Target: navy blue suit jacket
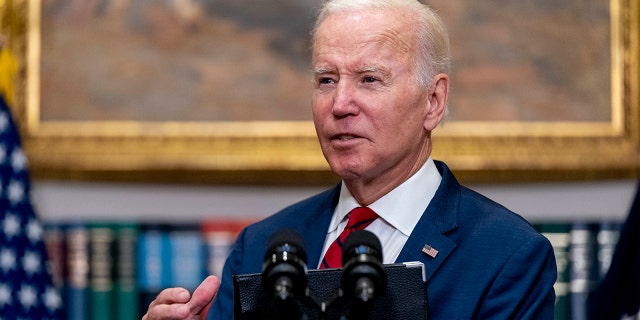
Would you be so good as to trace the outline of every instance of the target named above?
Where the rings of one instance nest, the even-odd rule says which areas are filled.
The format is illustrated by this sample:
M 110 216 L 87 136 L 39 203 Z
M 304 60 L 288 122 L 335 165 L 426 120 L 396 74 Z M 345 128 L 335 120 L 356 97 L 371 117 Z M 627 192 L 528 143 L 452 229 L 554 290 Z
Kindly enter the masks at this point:
M 396 262 L 420 261 L 425 264 L 429 319 L 552 319 L 555 295 L 553 285 L 556 279 L 556 266 L 552 247 L 548 240 L 535 231 L 527 221 L 504 207 L 475 192 L 460 185 L 444 163 L 435 161 L 443 180 L 435 195 L 407 241 Z M 278 213 L 248 227 L 240 234 L 224 268 L 221 287 L 209 313 L 210 319 L 233 319 L 233 295 L 232 274 L 261 273 L 266 244 L 271 234 L 284 227 L 293 228 L 303 235 L 310 269 L 317 268 L 331 218 L 338 201 L 339 186 L 287 207 Z M 435 258 L 425 255 L 421 250 L 426 243 L 439 251 Z

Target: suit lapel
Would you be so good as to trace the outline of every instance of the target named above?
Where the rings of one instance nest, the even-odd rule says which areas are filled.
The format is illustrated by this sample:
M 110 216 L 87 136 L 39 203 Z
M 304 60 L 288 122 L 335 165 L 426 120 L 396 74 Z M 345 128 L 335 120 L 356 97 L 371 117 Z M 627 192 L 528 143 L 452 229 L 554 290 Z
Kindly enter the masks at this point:
M 319 198 L 317 202 L 311 204 L 307 210 L 313 210 L 315 214 L 310 214 L 303 224 L 303 230 L 301 230 L 305 243 L 305 247 L 307 248 L 308 266 L 311 269 L 316 269 L 318 265 L 331 219 L 339 198 L 340 185 L 325 193 L 323 197 Z
M 421 218 L 406 243 L 396 261 L 401 262 L 419 261 L 425 264 L 425 273 L 427 282 L 447 257 L 456 248 L 456 243 L 444 234 L 457 228 L 459 215 L 458 208 L 460 197 L 460 186 L 444 163 L 436 161 L 436 165 L 442 176 L 442 182 Z M 426 244 L 438 251 L 434 258 L 421 251 Z

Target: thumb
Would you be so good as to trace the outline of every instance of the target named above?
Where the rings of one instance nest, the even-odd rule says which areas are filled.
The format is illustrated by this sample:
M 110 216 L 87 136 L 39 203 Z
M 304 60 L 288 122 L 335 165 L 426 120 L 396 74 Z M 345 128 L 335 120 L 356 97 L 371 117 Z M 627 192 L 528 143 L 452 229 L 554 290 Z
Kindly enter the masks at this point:
M 199 315 L 201 319 L 206 318 L 207 313 L 212 302 L 218 291 L 220 284 L 220 280 L 215 276 L 208 276 L 195 290 L 192 295 L 191 299 L 188 303 L 189 310 L 195 315 Z

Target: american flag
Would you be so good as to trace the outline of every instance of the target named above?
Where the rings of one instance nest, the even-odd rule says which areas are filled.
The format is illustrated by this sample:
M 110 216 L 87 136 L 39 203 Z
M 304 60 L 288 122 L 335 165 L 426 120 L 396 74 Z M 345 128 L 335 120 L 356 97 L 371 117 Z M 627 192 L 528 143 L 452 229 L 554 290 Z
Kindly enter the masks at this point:
M 432 247 L 427 244 L 426 243 L 422 249 L 422 252 L 426 254 L 432 258 L 435 258 L 439 251 Z
M 26 157 L 20 145 L 19 135 L 5 100 L 0 95 L 0 260 L 0 319 L 62 319 L 62 301 L 58 289 L 54 287 L 47 266 L 47 257 L 43 240 L 43 229 L 36 217 L 30 198 L 30 188 Z

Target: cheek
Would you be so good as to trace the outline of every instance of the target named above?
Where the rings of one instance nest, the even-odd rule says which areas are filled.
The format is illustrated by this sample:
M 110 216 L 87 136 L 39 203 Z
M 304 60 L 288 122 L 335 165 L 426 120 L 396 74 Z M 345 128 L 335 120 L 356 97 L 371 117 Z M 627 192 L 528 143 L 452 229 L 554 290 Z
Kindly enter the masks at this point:
M 416 106 L 411 109 L 407 109 L 397 110 L 393 113 L 388 113 L 384 115 L 378 115 L 379 121 L 375 124 L 378 138 L 382 140 L 384 145 L 396 152 L 405 148 L 407 144 L 413 145 L 417 140 L 421 139 L 421 134 L 424 130 L 423 122 L 423 114 Z
M 319 117 L 327 113 L 327 110 L 330 110 L 330 105 L 327 98 L 317 94 L 313 94 L 312 99 L 311 107 L 313 116 L 314 118 Z

